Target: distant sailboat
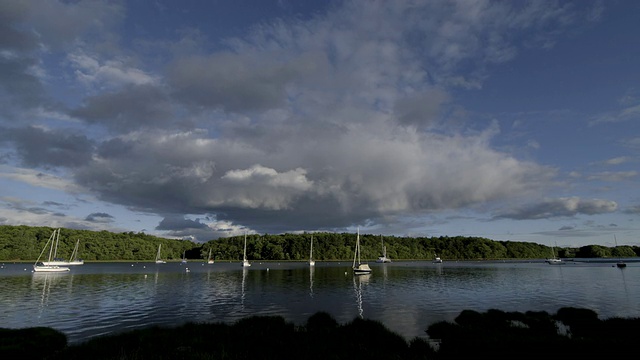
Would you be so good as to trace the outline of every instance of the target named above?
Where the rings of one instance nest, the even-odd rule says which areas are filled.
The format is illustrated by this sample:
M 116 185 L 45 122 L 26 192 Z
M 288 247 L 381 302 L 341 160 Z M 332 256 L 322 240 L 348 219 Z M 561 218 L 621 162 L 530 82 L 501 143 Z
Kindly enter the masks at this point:
M 209 251 L 207 264 L 208 262 L 208 264 L 212 264 L 214 263 L 214 259 L 211 257 L 212 253 L 212 249 L 210 247 Z
M 247 259 L 246 251 L 247 247 L 247 239 L 246 234 L 245 232 L 244 241 L 244 247 L 243 258 L 242 267 L 250 267 L 251 265 Z
M 40 259 L 47 249 L 49 247 L 48 263 L 52 262 L 54 255 L 55 242 L 56 238 L 56 233 L 59 233 L 59 229 L 56 230 L 55 229 L 45 245 L 41 253 L 33 266 L 33 272 L 63 272 L 70 271 L 70 268 L 57 265 L 47 265 L 40 261 Z
M 386 246 L 384 246 L 384 243 L 381 234 L 382 250 L 382 256 L 378 257 L 378 260 L 375 262 L 382 263 L 391 263 L 391 261 L 387 256 Z
M 315 260 L 313 258 L 313 238 L 311 235 L 310 249 L 310 253 L 309 264 L 310 266 L 314 266 L 315 264 Z
M 183 257 L 181 261 L 182 264 L 186 264 L 187 262 L 186 255 L 186 251 L 183 252 Z
M 620 258 L 619 257 L 617 263 L 616 261 L 616 266 L 619 268 L 624 268 L 626 267 L 626 263 Z M 614 235 L 614 239 L 616 248 L 616 250 L 618 246 L 617 241 L 615 234 Z
M 434 263 L 438 264 L 443 262 L 443 260 L 438 256 L 436 255 L 438 254 L 434 254 L 435 256 L 433 262 Z
M 359 275 L 368 274 L 372 273 L 372 270 L 367 263 L 361 263 L 360 252 L 359 227 L 358 229 L 356 243 L 353 263 L 352 268 L 355 275 Z
M 556 257 L 555 251 L 553 245 L 551 248 L 552 253 L 552 257 L 545 260 L 545 262 L 551 265 L 559 265 L 563 264 L 562 260 L 560 258 Z
M 159 244 L 155 261 L 156 264 L 163 264 L 167 262 L 163 260 L 162 261 L 161 254 L 161 244 Z

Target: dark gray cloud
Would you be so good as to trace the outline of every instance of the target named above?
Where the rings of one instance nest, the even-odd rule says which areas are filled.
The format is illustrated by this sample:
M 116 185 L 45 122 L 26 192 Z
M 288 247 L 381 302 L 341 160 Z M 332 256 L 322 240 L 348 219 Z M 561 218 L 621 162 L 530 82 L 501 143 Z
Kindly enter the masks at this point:
M 520 220 L 542 219 L 560 217 L 571 217 L 579 214 L 592 215 L 611 213 L 617 209 L 617 203 L 613 201 L 598 199 L 582 199 L 578 197 L 571 197 L 569 198 L 564 198 L 550 199 L 517 209 L 507 211 L 496 216 L 498 218 L 506 218 Z
M 6 129 L 0 140 L 13 143 L 19 157 L 24 164 L 30 166 L 36 166 L 51 167 L 56 166 L 75 167 L 90 163 L 93 151 L 93 144 L 84 134 L 72 134 L 59 130 L 52 131 L 36 127 L 25 127 L 27 128 Z
M 102 223 L 106 223 L 113 222 L 114 217 L 109 214 L 105 213 L 90 213 L 85 219 L 86 221 Z
M 176 122 L 176 116 L 173 111 L 170 101 L 161 89 L 152 85 L 132 85 L 111 93 L 104 93 L 86 98 L 83 106 L 71 111 L 70 115 L 81 119 L 90 124 L 99 124 L 109 129 L 119 132 L 126 132 L 142 128 L 155 127 L 160 128 L 165 127 L 172 122 Z

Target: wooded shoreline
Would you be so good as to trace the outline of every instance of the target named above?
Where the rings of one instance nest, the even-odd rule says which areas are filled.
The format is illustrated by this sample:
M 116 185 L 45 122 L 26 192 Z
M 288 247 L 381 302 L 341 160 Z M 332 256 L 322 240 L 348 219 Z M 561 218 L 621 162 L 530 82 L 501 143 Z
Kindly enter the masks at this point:
M 361 234 L 362 258 L 372 260 L 381 255 L 382 242 L 386 248 L 387 254 L 392 260 L 432 260 L 436 255 L 445 260 L 506 260 L 543 259 L 555 256 L 567 259 L 592 258 L 631 258 L 640 256 L 640 247 L 623 245 L 614 247 L 591 245 L 575 248 L 554 247 L 530 242 L 508 241 L 499 241 L 478 237 L 447 236 L 433 237 L 401 237 L 370 234 Z M 126 232 L 122 233 L 68 229 L 62 228 L 58 253 L 62 257 L 69 255 L 78 240 L 80 240 L 79 257 L 88 262 L 138 261 L 143 262 L 155 259 L 158 246 L 162 244 L 162 258 L 168 261 L 180 261 L 184 255 L 189 259 L 206 259 L 210 250 L 215 261 L 236 261 L 242 258 L 244 236 L 215 239 L 204 243 L 198 243 L 188 240 L 167 239 L 141 233 Z M 356 233 L 304 233 L 300 234 L 252 234 L 247 236 L 247 257 L 253 261 L 303 261 L 308 258 L 310 238 L 314 239 L 314 259 L 320 261 L 345 261 L 352 258 Z M 29 262 L 35 261 L 55 228 L 1 225 L 0 230 L 0 261 Z

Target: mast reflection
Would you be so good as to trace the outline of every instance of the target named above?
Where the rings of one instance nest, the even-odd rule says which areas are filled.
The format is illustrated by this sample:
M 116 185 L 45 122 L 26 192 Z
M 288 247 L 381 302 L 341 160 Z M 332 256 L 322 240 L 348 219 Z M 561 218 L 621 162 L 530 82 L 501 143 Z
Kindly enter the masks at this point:
M 353 277 L 354 291 L 356 295 L 356 300 L 358 311 L 358 316 L 363 319 L 363 309 L 362 292 L 363 284 L 367 285 L 372 274 L 365 274 L 363 275 L 358 275 Z

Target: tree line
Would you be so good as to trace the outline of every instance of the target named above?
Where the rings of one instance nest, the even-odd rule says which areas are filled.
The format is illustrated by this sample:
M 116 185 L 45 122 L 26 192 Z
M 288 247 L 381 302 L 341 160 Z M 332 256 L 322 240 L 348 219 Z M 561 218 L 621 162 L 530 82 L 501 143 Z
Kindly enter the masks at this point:
M 590 245 L 577 248 L 555 248 L 555 255 L 551 247 L 531 242 L 507 241 L 497 241 L 480 237 L 449 236 L 431 237 L 403 237 L 368 234 L 360 234 L 361 254 L 363 259 L 374 260 L 382 254 L 382 248 L 386 246 L 387 256 L 393 260 L 432 260 L 436 255 L 445 260 L 492 260 L 549 258 L 554 255 L 564 258 L 602 258 L 635 257 L 640 255 L 640 246 L 625 246 L 608 247 L 597 245 Z M 215 239 L 201 244 L 188 240 L 169 239 L 138 232 L 125 232 L 119 233 L 61 228 L 60 241 L 57 253 L 59 257 L 68 258 L 79 239 L 79 257 L 87 261 L 151 261 L 155 259 L 158 245 L 162 243 L 162 258 L 166 260 L 179 260 L 184 256 L 189 259 L 206 259 L 210 251 L 214 260 L 233 261 L 242 259 L 244 247 L 244 235 Z M 353 258 L 356 233 L 316 233 L 247 235 L 247 256 L 249 260 L 272 261 L 304 261 L 310 258 L 310 245 L 313 237 L 313 259 L 320 261 L 345 261 Z M 3 225 L 0 229 L 0 261 L 36 261 L 55 228 L 38 227 Z

